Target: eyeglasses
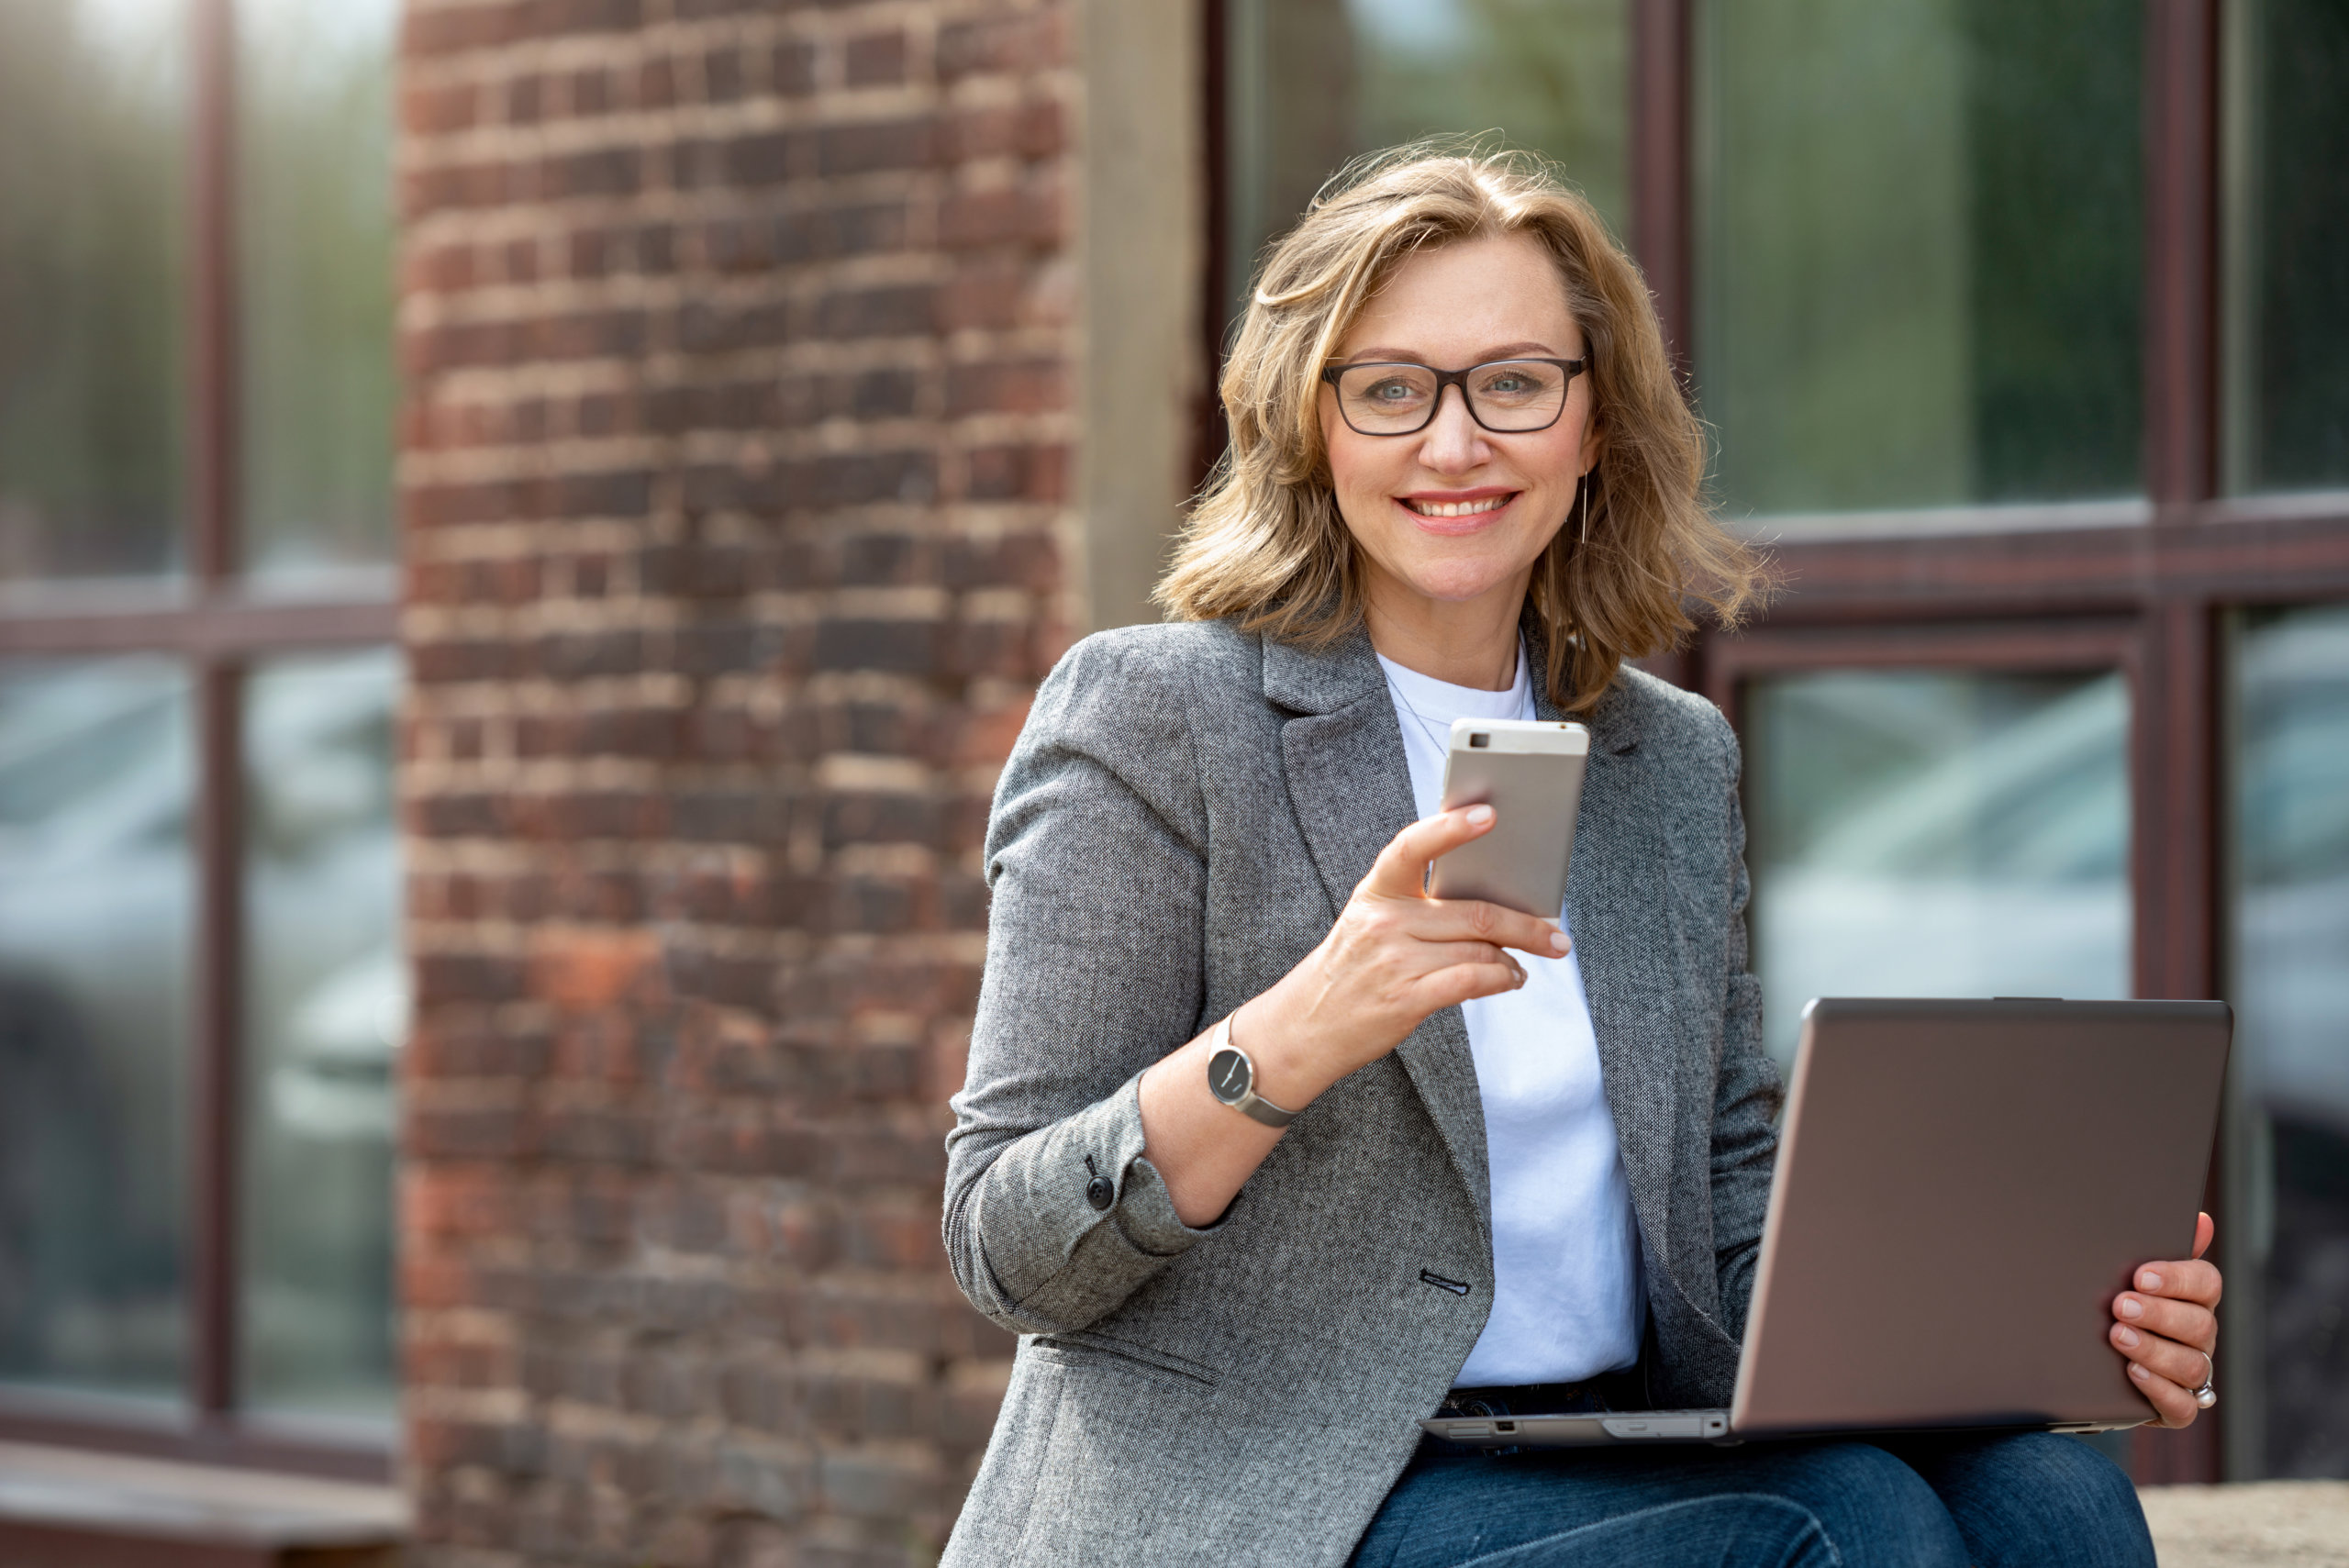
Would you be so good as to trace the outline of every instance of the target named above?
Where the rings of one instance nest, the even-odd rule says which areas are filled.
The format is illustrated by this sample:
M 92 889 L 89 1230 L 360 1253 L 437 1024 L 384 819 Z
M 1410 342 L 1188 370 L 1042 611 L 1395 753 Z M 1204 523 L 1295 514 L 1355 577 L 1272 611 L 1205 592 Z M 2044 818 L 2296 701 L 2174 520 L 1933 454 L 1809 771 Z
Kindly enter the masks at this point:
M 1588 356 L 1581 359 L 1525 359 L 1493 361 L 1456 371 L 1442 371 L 1409 361 L 1377 361 L 1325 367 L 1320 377 L 1336 389 L 1339 409 L 1349 428 L 1366 436 L 1400 436 L 1418 432 L 1433 421 L 1444 386 L 1459 385 L 1467 411 L 1479 426 L 1495 433 L 1528 433 L 1548 428 L 1562 417 L 1572 378 L 1588 369 Z

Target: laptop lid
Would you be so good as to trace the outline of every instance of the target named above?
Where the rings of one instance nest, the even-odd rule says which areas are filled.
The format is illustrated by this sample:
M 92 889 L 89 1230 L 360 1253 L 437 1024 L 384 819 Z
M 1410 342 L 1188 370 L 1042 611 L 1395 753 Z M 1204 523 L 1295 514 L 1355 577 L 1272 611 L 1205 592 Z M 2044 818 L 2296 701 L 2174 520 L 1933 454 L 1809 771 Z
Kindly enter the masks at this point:
M 1838 999 L 1815 1000 L 1805 1014 L 1731 1420 L 1739 1433 L 1872 1428 L 2135 1425 L 2152 1417 L 2107 1340 L 2110 1302 L 2142 1262 L 2188 1255 L 2216 1130 L 2232 1019 L 2222 1002 Z

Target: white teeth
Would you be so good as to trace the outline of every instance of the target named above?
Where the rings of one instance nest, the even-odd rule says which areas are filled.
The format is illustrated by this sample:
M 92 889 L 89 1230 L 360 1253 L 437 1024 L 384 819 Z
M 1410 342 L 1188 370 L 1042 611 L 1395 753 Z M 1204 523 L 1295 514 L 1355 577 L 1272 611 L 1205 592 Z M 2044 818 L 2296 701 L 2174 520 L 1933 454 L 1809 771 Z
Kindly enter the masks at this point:
M 1499 495 L 1462 503 L 1437 503 L 1416 500 L 1408 500 L 1407 505 L 1422 516 L 1432 517 L 1454 517 L 1478 514 L 1496 509 L 1511 498 L 1508 495 Z

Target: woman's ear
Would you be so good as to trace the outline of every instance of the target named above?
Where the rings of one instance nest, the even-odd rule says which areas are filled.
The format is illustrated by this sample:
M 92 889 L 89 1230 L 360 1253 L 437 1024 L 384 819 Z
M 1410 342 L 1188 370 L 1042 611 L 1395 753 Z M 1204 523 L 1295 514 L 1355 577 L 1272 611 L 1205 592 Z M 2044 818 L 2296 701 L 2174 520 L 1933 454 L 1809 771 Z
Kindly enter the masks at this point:
M 1598 405 L 1594 384 L 1584 418 L 1584 427 L 1579 447 L 1583 475 L 1587 476 L 1595 471 L 1603 455 L 1607 435 L 1606 422 Z

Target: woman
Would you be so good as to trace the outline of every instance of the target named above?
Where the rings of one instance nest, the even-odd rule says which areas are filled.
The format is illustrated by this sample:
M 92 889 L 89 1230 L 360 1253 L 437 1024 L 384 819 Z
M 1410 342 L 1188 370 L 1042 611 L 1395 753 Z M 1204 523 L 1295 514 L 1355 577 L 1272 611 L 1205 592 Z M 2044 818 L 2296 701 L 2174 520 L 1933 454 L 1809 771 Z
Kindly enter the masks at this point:
M 964 1293 L 1023 1340 L 994 1437 L 947 1554 L 949 1563 L 2009 1562 L 2150 1563 L 2145 1528 L 2125 1478 L 2087 1446 L 2042 1434 L 1901 1449 L 1853 1442 L 1495 1459 L 1444 1453 L 1414 1425 L 1450 1400 L 1541 1400 L 1546 1408 L 1720 1406 L 1730 1400 L 1770 1179 L 1779 1084 L 1759 1041 L 1759 987 L 1746 970 L 1736 742 L 1714 708 L 1622 664 L 1679 634 L 1692 587 L 1732 618 L 1752 591 L 1753 563 L 1701 507 L 1701 436 L 1678 396 L 1644 286 L 1581 198 L 1524 161 L 1404 153 L 1324 197 L 1269 258 L 1222 385 L 1232 445 L 1160 593 L 1182 623 L 1100 634 L 1076 646 L 1042 686 L 999 785 L 985 850 L 994 898 L 985 977 L 949 1161 L 946 1242 Z M 1460 714 L 1581 718 L 1594 738 L 1561 920 L 1425 896 L 1423 867 L 1492 827 L 1490 809 L 1435 810 L 1444 728 Z M 2190 1421 L 2214 1335 L 2215 1273 L 2190 1262 L 2154 1265 L 2116 1303 L 2112 1339 L 2164 1421 Z M 1249 1057 L 1252 1100 L 1218 1097 L 1206 1065 L 1227 1044 Z M 1952 1260 L 1958 1288 L 1997 1289 L 1994 1260 Z

